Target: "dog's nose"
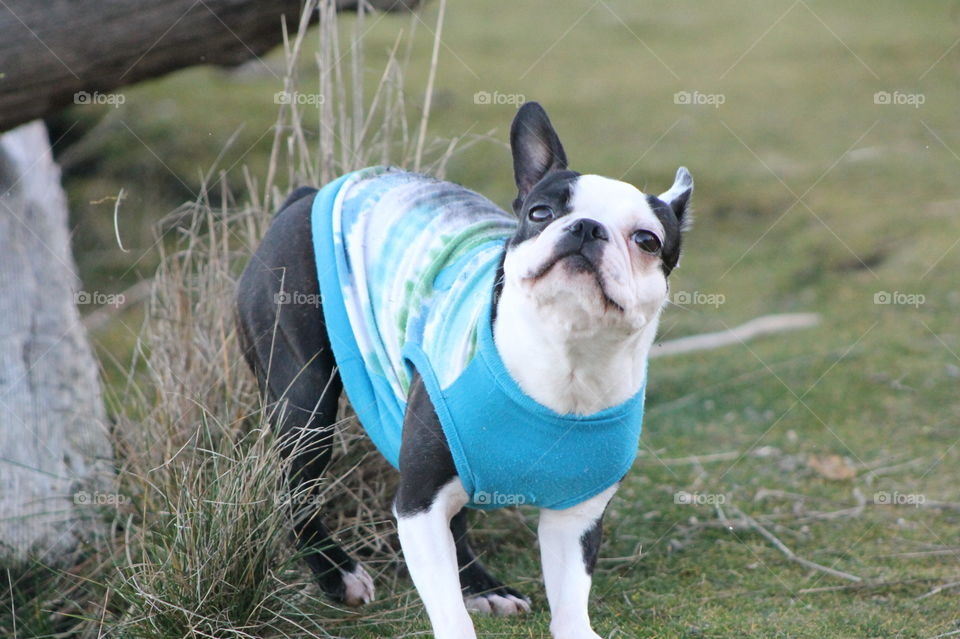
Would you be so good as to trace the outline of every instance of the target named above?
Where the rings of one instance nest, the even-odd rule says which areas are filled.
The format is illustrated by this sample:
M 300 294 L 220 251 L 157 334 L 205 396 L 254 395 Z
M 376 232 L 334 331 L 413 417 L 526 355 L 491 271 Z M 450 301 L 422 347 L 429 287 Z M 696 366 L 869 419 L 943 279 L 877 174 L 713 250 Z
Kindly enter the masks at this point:
M 566 231 L 570 233 L 584 243 L 596 240 L 601 241 L 608 241 L 609 237 L 605 227 L 600 223 L 592 219 L 582 218 L 567 227 Z

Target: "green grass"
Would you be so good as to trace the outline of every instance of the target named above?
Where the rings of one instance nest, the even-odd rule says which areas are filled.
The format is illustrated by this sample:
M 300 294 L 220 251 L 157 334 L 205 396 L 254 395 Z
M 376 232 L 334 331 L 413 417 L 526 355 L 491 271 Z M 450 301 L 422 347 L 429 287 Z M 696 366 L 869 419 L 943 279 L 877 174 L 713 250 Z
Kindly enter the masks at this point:
M 492 139 L 453 157 L 447 175 L 507 206 L 513 191 L 506 136 L 514 105 L 475 104 L 475 93 L 519 94 L 544 103 L 577 170 L 625 178 L 653 193 L 666 188 L 678 164 L 688 165 L 696 181 L 696 223 L 671 286 L 676 291 L 724 295 L 724 304 L 671 307 L 662 322 L 663 338 L 722 329 L 766 313 L 810 311 L 821 314 L 821 326 L 715 351 L 653 361 L 642 455 L 612 506 L 594 590 L 592 617 L 600 635 L 635 637 L 931 637 L 958 628 L 957 589 L 919 599 L 938 584 L 960 580 L 959 510 L 867 505 L 855 516 L 817 519 L 810 514 L 849 508 L 881 491 L 922 495 L 927 501 L 960 502 L 957 483 L 960 352 L 958 273 L 960 262 L 958 75 L 957 10 L 952 4 L 889 2 L 688 2 L 609 0 L 597 3 L 483 1 L 450 3 L 438 71 L 430 134 L 445 137 L 494 131 Z M 128 99 L 65 177 L 75 219 L 77 257 L 87 289 L 119 290 L 154 272 L 156 253 L 132 264 L 153 241 L 149 225 L 193 192 L 234 131 L 240 131 L 220 165 L 246 164 L 259 176 L 267 164 L 279 79 L 254 62 L 240 72 L 196 69 L 123 91 Z M 538 612 L 526 620 L 477 620 L 481 635 L 545 636 L 548 623 L 535 553 L 535 514 L 483 516 L 476 527 L 486 562 L 533 597 Z M 404 578 L 392 579 L 396 567 L 381 567 L 380 600 L 361 618 L 342 612 L 331 631 L 361 637 L 397 636 L 427 630 L 426 619 Z M 725 496 L 728 518 L 734 505 L 760 520 L 799 556 L 864 578 L 860 586 L 793 564 L 754 530 L 722 528 L 713 507 L 674 504 L 679 489 Z M 405 17 L 369 19 L 368 54 L 371 87 Z M 429 64 L 431 34 L 420 24 L 406 81 L 411 103 L 419 103 Z M 828 481 L 807 466 L 809 455 L 847 457 L 858 476 L 846 481 Z M 132 334 L 117 323 L 94 337 L 102 353 L 125 361 Z M 131 255 L 113 249 L 112 202 L 92 204 L 122 188 L 131 195 L 121 211 L 121 230 Z M 926 101 L 919 107 L 874 104 L 875 91 L 921 93 Z M 674 104 L 675 92 L 722 94 L 720 107 Z M 662 464 L 659 460 L 734 451 L 743 457 L 699 464 Z M 874 304 L 879 291 L 925 296 L 920 306 Z M 77 107 L 59 119 L 62 128 L 93 113 Z M 432 30 L 437 7 L 435 2 L 422 15 Z M 279 70 L 281 56 L 273 53 L 265 64 Z M 757 500 L 762 490 L 791 494 Z M 123 320 L 135 327 L 136 311 Z

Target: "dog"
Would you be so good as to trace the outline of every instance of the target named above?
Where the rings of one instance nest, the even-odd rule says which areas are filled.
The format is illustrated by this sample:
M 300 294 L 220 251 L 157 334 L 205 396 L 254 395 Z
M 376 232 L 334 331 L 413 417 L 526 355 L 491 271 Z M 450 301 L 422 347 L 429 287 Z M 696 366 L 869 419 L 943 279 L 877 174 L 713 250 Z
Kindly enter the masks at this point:
M 319 189 L 299 187 L 283 203 L 238 283 L 238 329 L 244 356 L 254 373 L 283 450 L 290 458 L 290 487 L 314 486 L 330 460 L 333 425 L 342 388 L 374 444 L 401 473 L 393 508 L 405 561 L 438 639 L 475 638 L 469 611 L 508 615 L 530 611 L 530 600 L 491 575 L 477 558 L 468 540 L 467 510 L 521 504 L 541 507 L 538 536 L 553 638 L 597 639 L 589 620 L 588 597 L 599 548 L 603 512 L 634 459 L 641 428 L 648 356 L 668 294 L 668 277 L 679 263 L 682 238 L 691 221 L 692 177 L 681 166 L 670 189 L 654 197 L 623 181 L 571 171 L 561 142 L 542 106 L 530 101 L 517 110 L 509 137 L 517 192 L 512 215 L 465 187 L 393 168 L 377 167 L 351 173 Z M 348 606 L 373 600 L 373 581 L 364 568 L 338 546 L 313 506 L 303 506 L 295 516 L 294 535 L 325 593 Z

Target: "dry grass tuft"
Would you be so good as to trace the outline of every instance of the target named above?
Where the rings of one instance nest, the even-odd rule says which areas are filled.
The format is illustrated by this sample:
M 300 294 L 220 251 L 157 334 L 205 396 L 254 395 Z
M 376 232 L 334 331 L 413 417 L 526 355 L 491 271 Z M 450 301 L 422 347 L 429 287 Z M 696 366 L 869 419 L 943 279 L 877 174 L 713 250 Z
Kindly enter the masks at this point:
M 123 494 L 130 496 L 119 525 L 123 530 L 115 597 L 100 612 L 117 620 L 119 636 L 172 637 L 327 636 L 322 626 L 344 616 L 325 603 L 289 543 L 289 515 L 282 486 L 284 463 L 278 456 L 253 378 L 242 361 L 234 324 L 235 280 L 269 223 L 272 213 L 292 187 L 306 184 L 318 186 L 344 172 L 379 162 L 416 167 L 441 175 L 457 141 L 424 145 L 428 113 L 418 114 L 419 128 L 410 126 L 403 82 L 405 63 L 397 56 L 405 37 L 399 35 L 373 94 L 364 95 L 363 14 L 358 18 L 348 42 L 342 45 L 332 2 L 321 1 L 317 31 L 320 109 L 293 101 L 280 105 L 269 169 L 262 183 L 245 171 L 246 202 L 238 202 L 226 185 L 227 175 L 204 188 L 198 200 L 177 210 L 176 240 L 165 251 L 153 285 L 145 322 L 125 388 L 112 398 L 117 413 L 115 430 Z M 397 577 L 398 553 L 389 507 L 395 487 L 395 473 L 372 447 L 345 406 L 335 445 L 334 461 L 323 486 L 326 518 L 356 555 L 376 558 L 371 562 L 381 587 L 385 577 Z M 302 90 L 298 70 L 308 32 L 306 17 L 292 35 L 284 33 L 287 68 L 284 90 L 291 93 Z M 219 188 L 223 205 L 214 209 L 209 193 Z M 317 614 L 326 605 L 329 615 Z

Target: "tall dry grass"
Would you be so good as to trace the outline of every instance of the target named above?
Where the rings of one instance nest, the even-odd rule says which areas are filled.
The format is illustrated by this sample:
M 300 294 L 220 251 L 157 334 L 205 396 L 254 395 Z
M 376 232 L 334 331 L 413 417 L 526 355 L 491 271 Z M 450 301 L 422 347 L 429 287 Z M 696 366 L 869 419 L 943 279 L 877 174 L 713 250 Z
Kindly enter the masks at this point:
M 283 91 L 323 95 L 318 108 L 293 101 L 280 105 L 268 172 L 261 176 L 244 169 L 242 197 L 227 184 L 237 176 L 220 175 L 206 184 L 197 200 L 178 209 L 175 242 L 167 244 L 150 295 L 144 325 L 125 386 L 111 393 L 121 490 L 127 501 L 116 523 L 118 550 L 102 573 L 104 599 L 94 605 L 82 635 L 165 639 L 175 637 L 322 637 L 349 618 L 322 598 L 289 541 L 289 501 L 298 498 L 283 489 L 284 461 L 279 457 L 255 383 L 241 358 L 234 323 L 235 281 L 269 223 L 274 210 L 293 186 L 320 185 L 342 173 L 369 165 L 389 163 L 442 175 L 450 155 L 471 140 L 429 141 L 429 106 L 439 41 L 435 41 L 430 79 L 423 103 L 411 104 L 403 81 L 419 17 L 414 16 L 395 42 L 373 92 L 366 89 L 363 33 L 370 18 L 362 11 L 346 35 L 329 0 L 308 0 L 302 21 L 285 36 L 286 70 Z M 345 406 L 337 432 L 333 465 L 321 486 L 328 523 L 342 534 L 348 550 L 364 559 L 382 590 L 390 591 L 399 573 L 389 504 L 395 487 L 394 472 L 374 451 Z M 308 81 L 300 76 L 308 38 L 317 37 L 316 76 Z M 308 14 L 319 11 L 319 27 L 308 30 Z M 381 615 L 406 614 L 400 603 Z M 212 205 L 215 191 L 222 205 Z

